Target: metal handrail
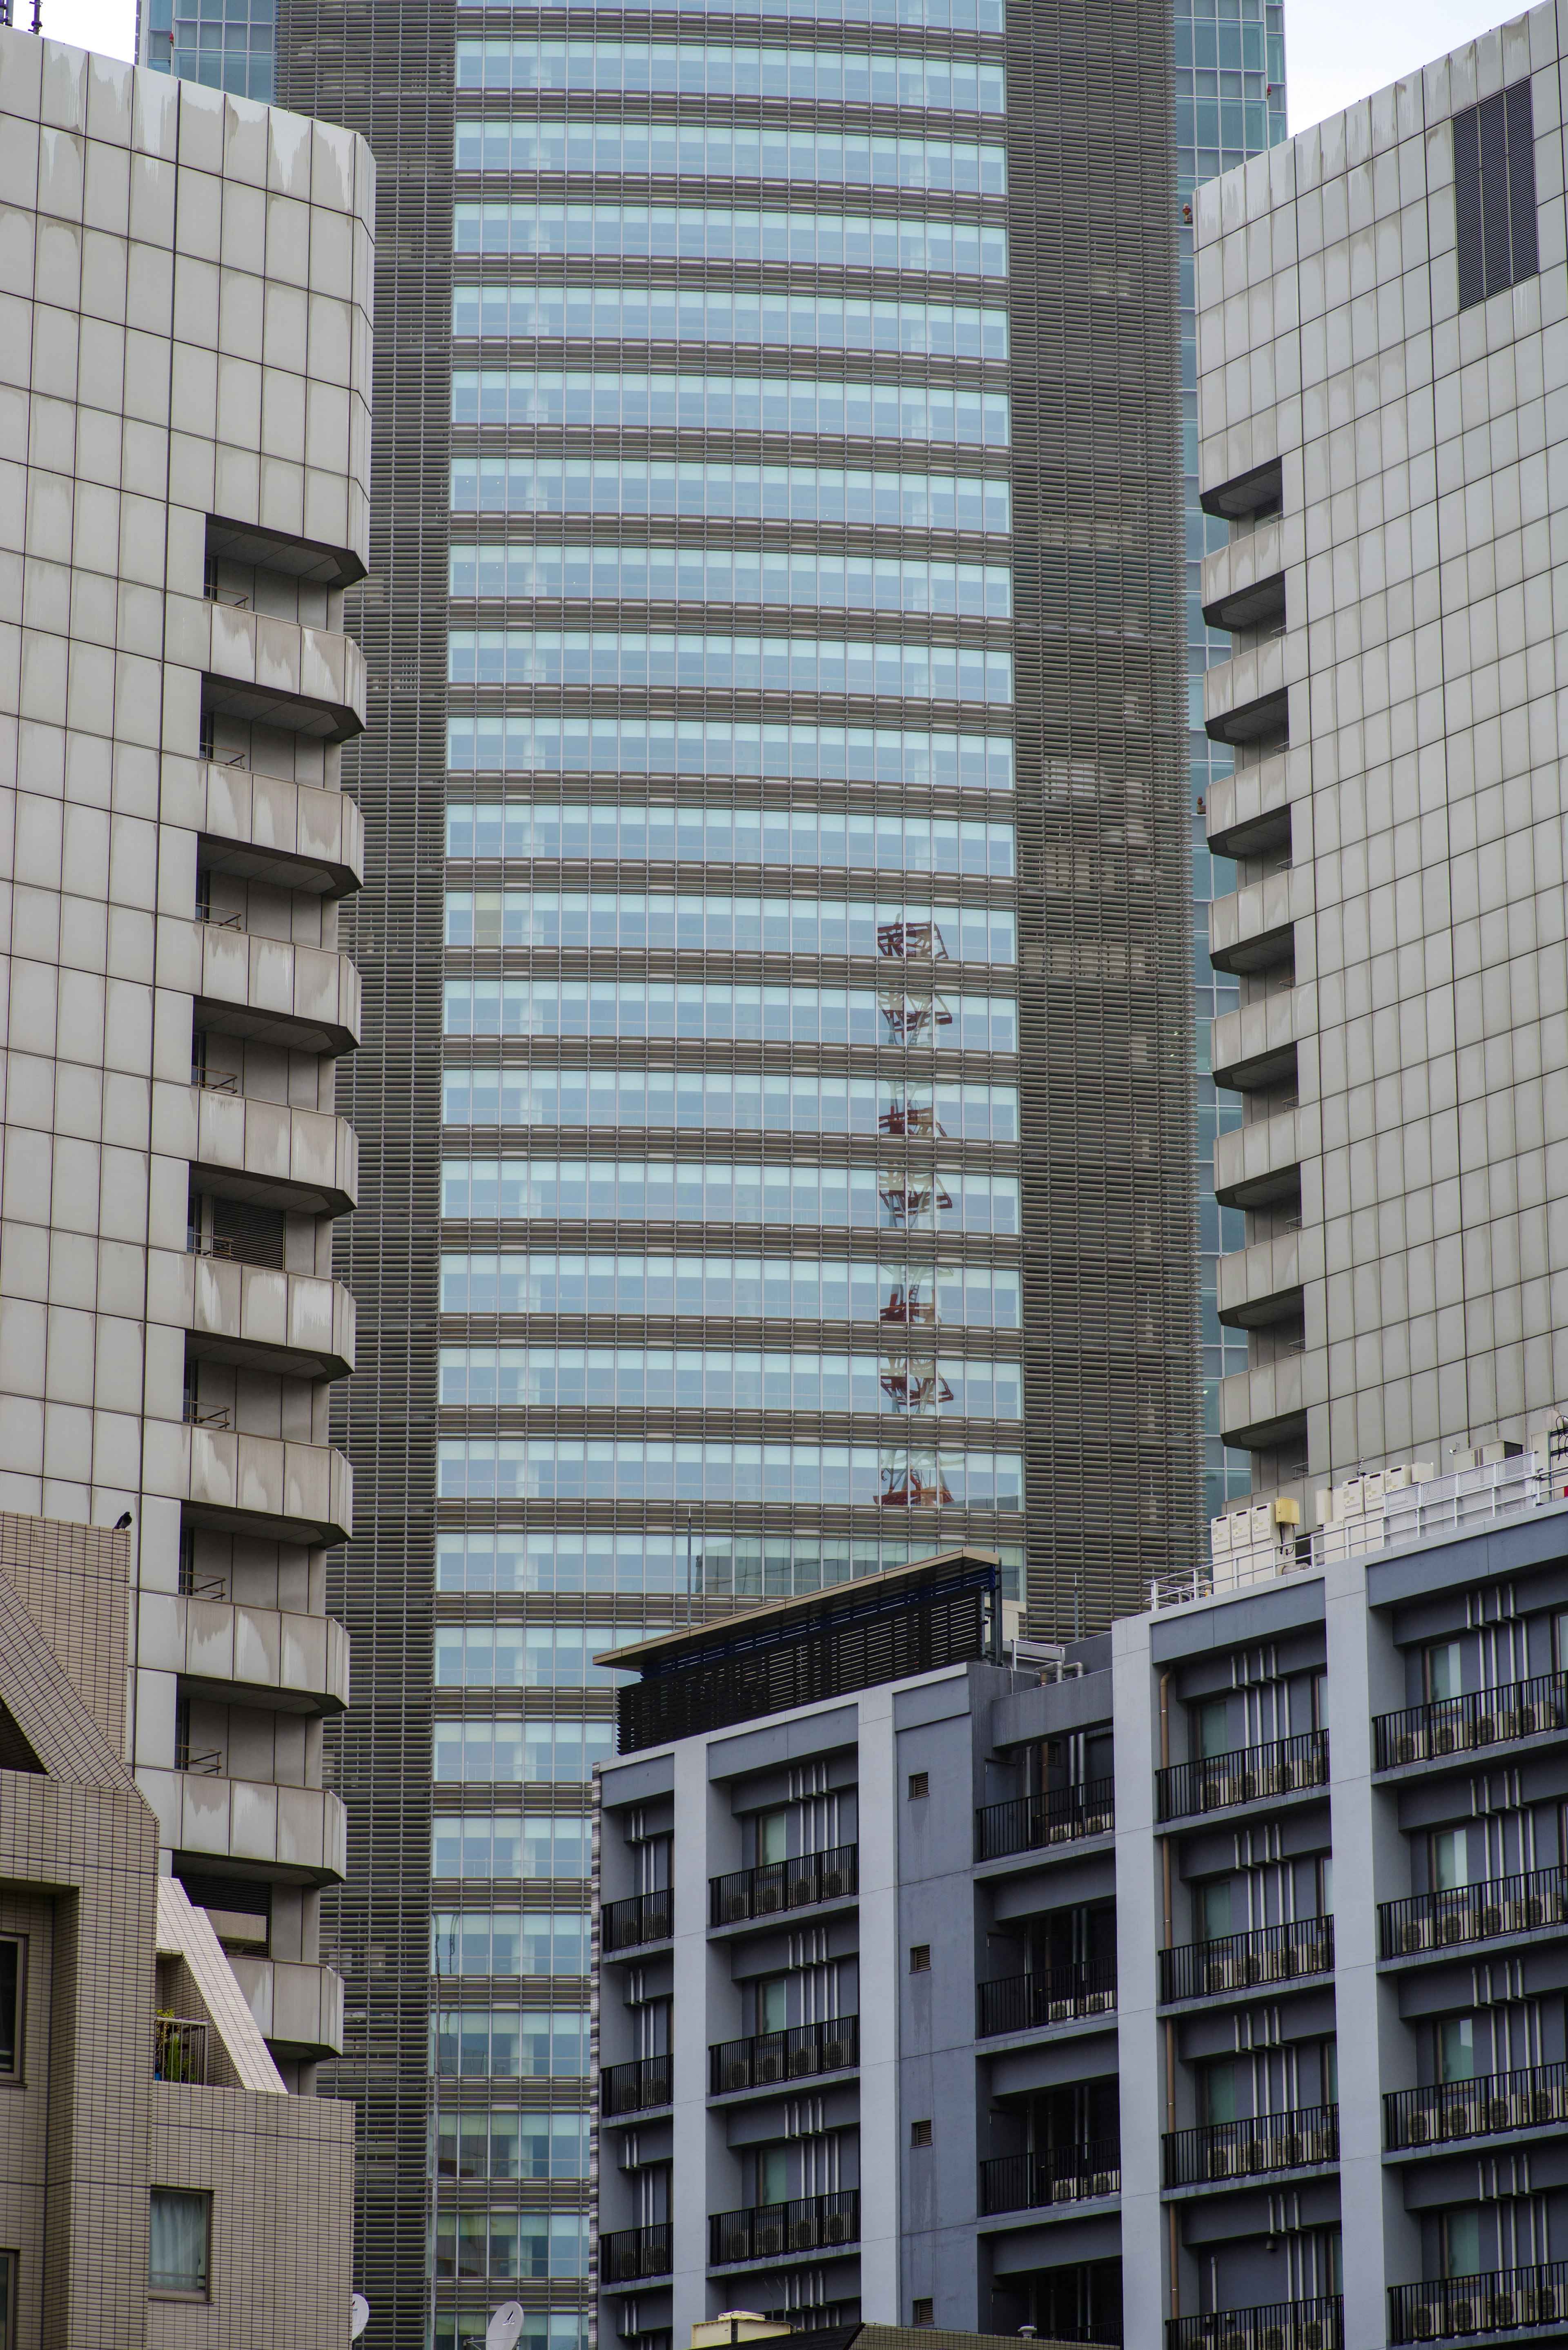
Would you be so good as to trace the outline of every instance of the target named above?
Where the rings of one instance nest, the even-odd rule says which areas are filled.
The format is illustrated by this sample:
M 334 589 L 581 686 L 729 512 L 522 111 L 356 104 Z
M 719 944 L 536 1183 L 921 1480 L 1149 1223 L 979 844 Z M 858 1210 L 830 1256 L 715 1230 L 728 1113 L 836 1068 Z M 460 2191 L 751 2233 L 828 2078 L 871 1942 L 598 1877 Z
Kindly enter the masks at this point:
M 1114 2011 L 1116 2002 L 1116 1970 L 1114 1961 L 1075 1961 L 1061 1966 L 1039 1969 L 1021 1975 L 981 1981 L 977 1988 L 977 2035 L 981 2037 L 1036 2028 Z
M 1392 2150 L 1568 2123 L 1568 2064 L 1559 2063 L 1384 2094 L 1386 2144 Z
M 672 2093 L 672 2059 L 669 2053 L 600 2068 L 601 2111 L 607 2116 L 647 2110 L 670 2104 Z
M 1510 1684 L 1394 1711 L 1373 1719 L 1376 1769 L 1385 1770 L 1519 1740 L 1542 1732 L 1568 1729 L 1568 1671 L 1560 1671 Z
M 666 2220 L 600 2235 L 598 2268 L 600 2283 L 620 2282 L 670 2274 L 672 2268 L 672 2224 Z
M 192 1067 L 191 1082 L 196 1088 L 231 1094 L 238 1094 L 240 1090 L 239 1076 L 234 1072 L 214 1071 Z
M 981 1807 L 976 1813 L 976 1858 L 981 1861 L 1048 1846 L 1108 1832 L 1115 1826 L 1114 1778 L 1109 1776 Z
M 1328 1733 L 1322 1729 L 1159 1769 L 1157 1773 L 1158 1818 L 1164 1822 L 1328 1784 Z
M 1568 1923 L 1568 1869 L 1558 1866 L 1418 1895 L 1378 1905 L 1380 1955 L 1386 1960 Z
M 1332 1914 L 1266 1927 L 1164 1950 L 1159 1952 L 1159 2000 L 1162 2003 L 1209 1996 L 1332 1970 L 1334 1962 L 1334 1921 Z
M 183 1423 L 190 1426 L 226 1430 L 232 1427 L 232 1409 L 228 1407 L 211 1407 L 204 1409 L 193 1399 L 187 1399 L 183 1411 Z
M 1168 2189 L 1336 2162 L 1339 2154 L 1338 2106 L 1334 2104 L 1211 2124 L 1163 2135 L 1164 2184 Z
M 1344 2339 L 1344 2305 L 1342 2294 L 1167 2319 L 1167 2350 L 1342 2350 Z
M 1470 2337 L 1559 2321 L 1568 2314 L 1568 2261 L 1557 2261 L 1525 2268 L 1504 2270 L 1398 2286 L 1389 2289 L 1389 2342 L 1395 2345 Z
M 672 1937 L 672 1890 L 666 1887 L 606 1904 L 601 1908 L 601 1946 L 606 1952 L 613 1952 Z
M 850 2189 L 711 2215 L 709 2264 L 722 2266 L 747 2261 L 780 2258 L 784 2254 L 855 2242 L 859 2241 L 859 2190 Z
M 820 1850 L 794 1858 L 715 1877 L 710 1880 L 710 1924 L 713 1927 L 740 1922 L 853 1895 L 857 1889 L 857 1846 L 851 1844 Z
M 205 2085 L 207 2066 L 207 2022 L 160 2014 L 154 2018 L 154 2080 L 193 2085 Z
M 715 2097 L 757 2087 L 851 2068 L 859 2063 L 858 2015 L 851 2014 L 710 2046 L 710 2095 Z
M 1117 2139 L 1105 2139 L 1039 2152 L 992 2158 L 980 2163 L 980 2208 L 982 2215 L 1045 2207 L 1119 2194 L 1121 2182 L 1120 2147 Z

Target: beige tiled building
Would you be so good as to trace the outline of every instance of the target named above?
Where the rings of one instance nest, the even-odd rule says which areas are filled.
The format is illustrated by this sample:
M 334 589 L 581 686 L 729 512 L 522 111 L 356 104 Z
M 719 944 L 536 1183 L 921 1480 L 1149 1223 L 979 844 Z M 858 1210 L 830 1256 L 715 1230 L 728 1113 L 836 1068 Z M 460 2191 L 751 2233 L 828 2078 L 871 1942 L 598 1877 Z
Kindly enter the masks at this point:
M 1251 1451 L 1257 1488 L 1321 1486 L 1369 1468 L 1525 1437 L 1568 1391 L 1568 962 L 1564 950 L 1568 675 L 1559 646 L 1568 543 L 1568 329 L 1559 14 L 1544 5 L 1200 190 L 1197 208 L 1201 474 L 1206 505 L 1233 521 L 1231 543 L 1208 558 L 1203 592 L 1210 620 L 1235 629 L 1235 659 L 1208 672 L 1210 733 L 1236 745 L 1236 771 L 1208 799 L 1210 845 L 1238 860 L 1236 892 L 1214 906 L 1214 961 L 1242 974 L 1242 1003 L 1212 1031 L 1215 1075 L 1243 1096 L 1244 1123 L 1217 1145 L 1219 1194 L 1248 1213 L 1248 1246 L 1220 1266 L 1221 1317 L 1250 1331 L 1250 1368 L 1223 1384 L 1225 1439 Z
M 352 134 L 0 28 L 0 1560 L 57 1664 L 25 1706 L 7 1685 L 37 1645 L 0 1639 L 0 1700 L 26 1728 L 0 1746 L 3 1929 L 26 1936 L 24 2115 L 47 2072 L 51 2130 L 79 2094 L 79 2138 L 49 2153 L 46 2204 L 0 2238 L 27 2345 L 140 2341 L 150 2259 L 148 2192 L 163 2178 L 213 2195 L 213 2295 L 236 2328 L 263 2260 L 298 2293 L 265 2338 L 325 2345 L 346 2332 L 346 2112 L 288 2099 L 342 2042 L 342 1985 L 319 1951 L 319 1894 L 346 1869 L 344 1805 L 323 1782 L 322 1722 L 348 1703 L 348 1638 L 326 1612 L 326 1556 L 352 1523 L 348 1466 L 328 1440 L 328 1385 L 353 1367 L 354 1302 L 333 1276 L 333 1221 L 354 1204 L 356 1142 L 334 1107 L 334 1067 L 358 1035 L 358 977 L 337 945 L 337 903 L 361 879 L 359 812 L 338 790 L 339 743 L 364 725 L 363 660 L 340 624 L 343 589 L 365 575 L 374 168 Z M 204 2022 L 210 2066 L 196 2108 L 153 2084 L 154 1953 L 184 2016 Z M 78 2278 L 47 2204 L 77 2177 L 105 2179 L 90 2283 Z M 25 2140 L 1 2125 L 7 2193 L 40 2193 Z M 151 2338 L 241 2340 L 169 2321 Z M 231 2177 L 230 2222 L 202 2166 Z M 111 1847 L 125 1874 L 89 1886 Z M 88 1745 L 62 1761 L 72 1719 Z

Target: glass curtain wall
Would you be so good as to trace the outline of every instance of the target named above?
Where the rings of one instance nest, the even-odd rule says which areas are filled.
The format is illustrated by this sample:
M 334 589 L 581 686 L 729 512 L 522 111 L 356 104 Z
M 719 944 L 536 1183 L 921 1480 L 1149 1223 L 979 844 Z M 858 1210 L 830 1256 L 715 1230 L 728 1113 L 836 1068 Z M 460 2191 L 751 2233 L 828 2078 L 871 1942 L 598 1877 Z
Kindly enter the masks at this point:
M 482 2338 L 483 2308 L 515 2291 L 542 2345 L 572 2342 L 587 2318 L 585 1943 L 591 1768 L 613 1743 L 614 1677 L 593 1658 L 649 1628 L 843 1581 L 965 1539 L 998 1548 L 1022 1592 L 1022 1376 L 1006 189 L 1002 0 L 904 0 L 695 20 L 680 42 L 619 15 L 601 37 L 564 39 L 558 11 L 459 10 L 455 203 L 433 1909 L 436 2344 Z
M 1194 187 L 1286 138 L 1284 8 L 1280 0 L 1177 0 L 1174 31 L 1178 167 L 1182 214 L 1179 234 L 1187 629 L 1193 831 L 1193 887 L 1200 1275 L 1202 1311 L 1204 1440 L 1202 1510 L 1205 1519 L 1218 1514 L 1251 1491 L 1250 1455 L 1226 1449 L 1219 1436 L 1220 1380 L 1247 1367 L 1246 1333 L 1220 1326 L 1217 1313 L 1217 1256 L 1244 1244 L 1242 1211 L 1220 1209 L 1212 1195 L 1215 1135 L 1241 1123 L 1240 1099 L 1218 1090 L 1210 1075 L 1210 1024 L 1239 1003 L 1239 982 L 1209 962 L 1209 904 L 1235 887 L 1233 861 L 1210 856 L 1204 842 L 1205 797 L 1213 780 L 1231 772 L 1232 752 L 1207 737 L 1203 718 L 1203 674 L 1210 662 L 1231 657 L 1231 635 L 1207 629 L 1199 605 L 1202 555 L 1225 540 L 1228 525 L 1203 515 L 1199 504 L 1195 302 L 1191 199 Z

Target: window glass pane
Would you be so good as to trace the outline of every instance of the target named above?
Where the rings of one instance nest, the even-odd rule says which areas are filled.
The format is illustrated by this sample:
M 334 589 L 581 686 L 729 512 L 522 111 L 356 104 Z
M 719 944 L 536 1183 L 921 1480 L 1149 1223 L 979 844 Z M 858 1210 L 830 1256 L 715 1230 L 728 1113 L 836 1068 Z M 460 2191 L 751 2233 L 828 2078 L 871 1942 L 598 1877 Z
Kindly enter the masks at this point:
M 1438 2031 L 1439 2079 L 1443 2083 L 1470 2080 L 1475 2077 L 1474 2024 L 1471 2016 L 1443 2019 Z
M 1444 2273 L 1450 2277 L 1478 2275 L 1481 2271 L 1479 2210 L 1468 2209 L 1446 2213 L 1443 2223 Z
M 0 2075 L 14 2075 L 17 2069 L 20 2047 L 20 1942 L 15 1939 L 0 1939 Z M 0 2290 L 4 2289 L 5 2257 L 0 2256 Z M 0 2345 L 5 2342 L 5 2331 L 0 2327 Z
M 153 2188 L 151 2197 L 149 2283 L 151 2289 L 198 2293 L 207 2290 L 211 2204 L 207 2195 Z

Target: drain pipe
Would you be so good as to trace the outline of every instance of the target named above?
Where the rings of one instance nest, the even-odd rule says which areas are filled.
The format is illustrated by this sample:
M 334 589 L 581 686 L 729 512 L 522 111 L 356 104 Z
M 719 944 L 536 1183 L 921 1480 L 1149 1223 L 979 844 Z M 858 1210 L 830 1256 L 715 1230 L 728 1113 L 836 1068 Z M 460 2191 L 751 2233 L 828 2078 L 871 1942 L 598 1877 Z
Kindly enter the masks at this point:
M 1171 2320 L 1179 2318 L 1179 2239 L 1177 2206 L 1167 2206 L 1169 2310 Z M 1166 2130 L 1172 2135 L 1176 2128 L 1175 2038 L 1173 2020 L 1168 2015 L 1164 2022 Z M 1160 1837 L 1162 1887 L 1163 1949 L 1172 1948 L 1173 1919 L 1170 1842 L 1168 1835 Z M 1170 1758 L 1168 1689 L 1172 1675 L 1168 1669 L 1161 1674 L 1158 1688 L 1161 1770 L 1169 1769 Z

